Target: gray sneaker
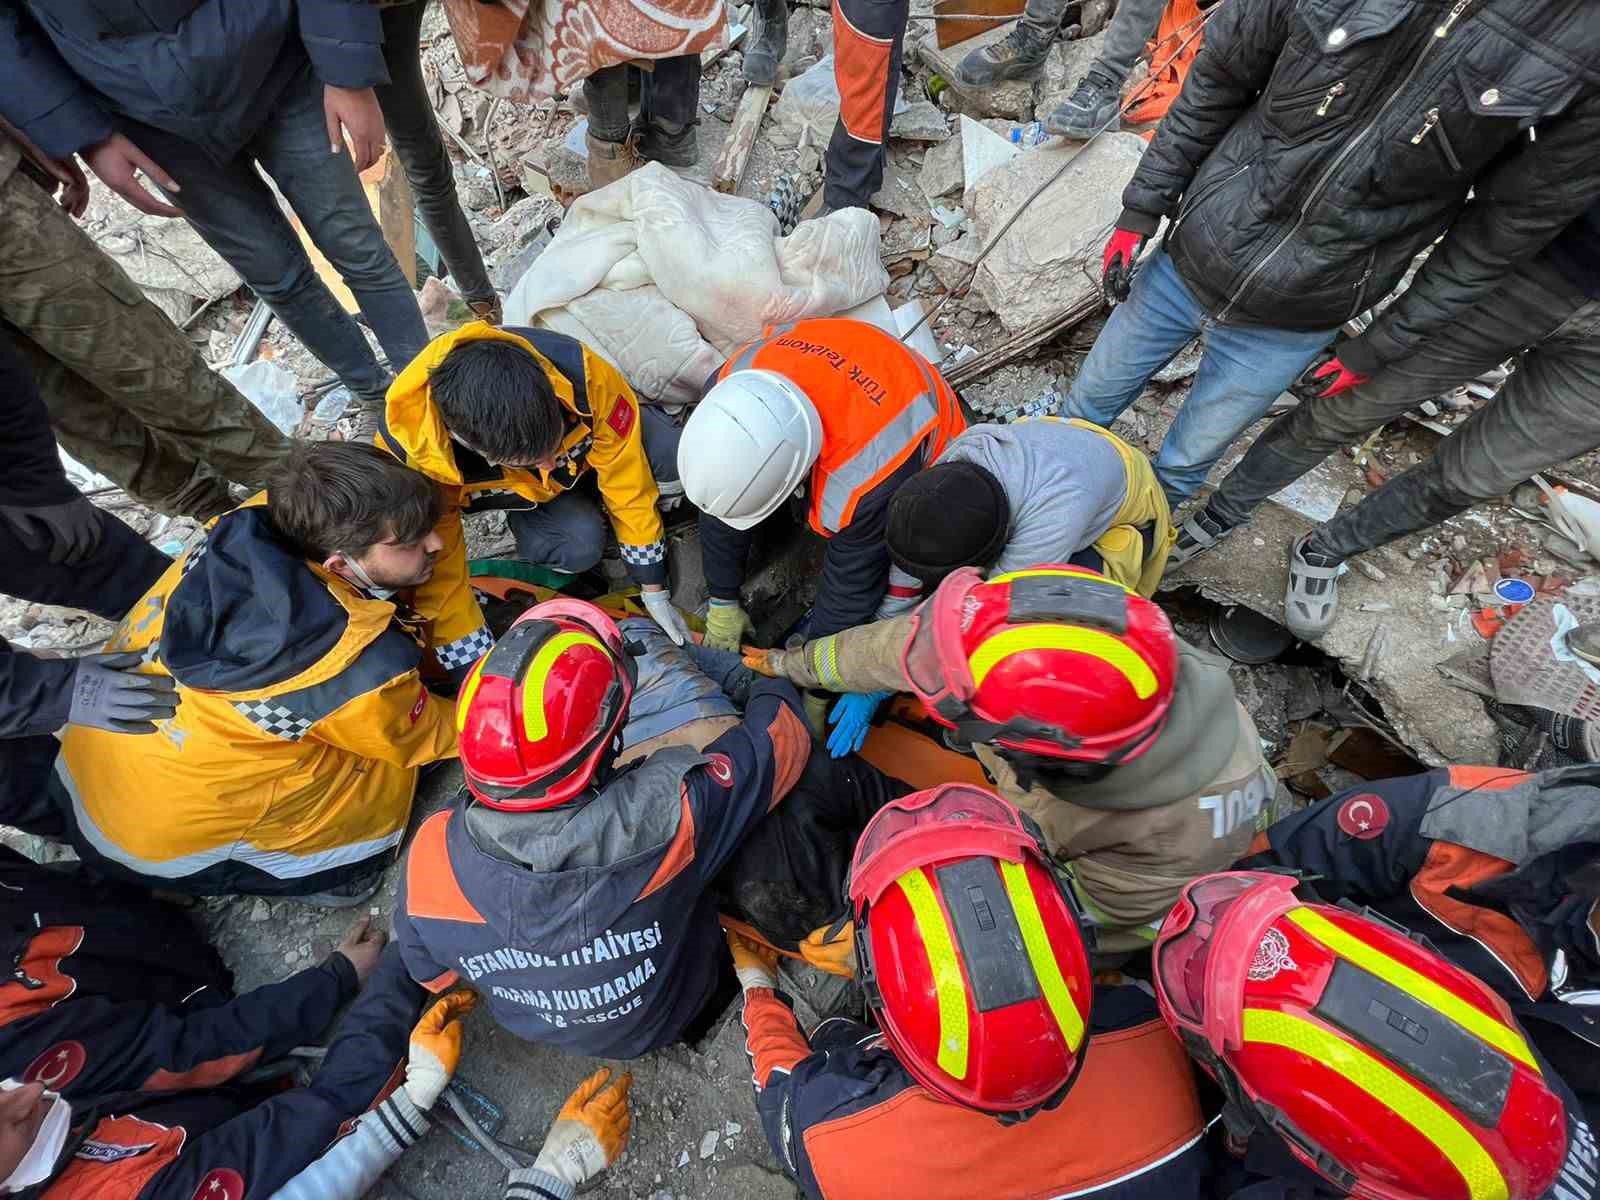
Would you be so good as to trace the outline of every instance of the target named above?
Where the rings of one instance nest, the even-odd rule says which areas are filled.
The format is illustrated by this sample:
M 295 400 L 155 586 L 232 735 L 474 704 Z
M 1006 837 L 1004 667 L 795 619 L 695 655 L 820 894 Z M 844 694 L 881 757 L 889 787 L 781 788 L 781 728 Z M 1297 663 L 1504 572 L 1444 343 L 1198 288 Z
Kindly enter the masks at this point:
M 1116 122 L 1121 103 L 1121 84 L 1091 67 L 1068 98 L 1044 120 L 1045 128 L 1050 134 L 1083 141 Z
M 1318 641 L 1328 632 L 1335 620 L 1338 600 L 1337 581 L 1348 569 L 1344 563 L 1305 549 L 1312 535 L 1308 533 L 1300 538 L 1291 549 L 1289 557 L 1289 576 L 1285 601 L 1285 625 L 1298 637 L 1307 641 Z
M 956 67 L 955 74 L 961 82 L 973 87 L 988 87 L 1003 81 L 1034 76 L 1044 67 L 1051 40 L 1042 37 L 1030 27 L 1019 21 L 1004 39 L 969 53 Z

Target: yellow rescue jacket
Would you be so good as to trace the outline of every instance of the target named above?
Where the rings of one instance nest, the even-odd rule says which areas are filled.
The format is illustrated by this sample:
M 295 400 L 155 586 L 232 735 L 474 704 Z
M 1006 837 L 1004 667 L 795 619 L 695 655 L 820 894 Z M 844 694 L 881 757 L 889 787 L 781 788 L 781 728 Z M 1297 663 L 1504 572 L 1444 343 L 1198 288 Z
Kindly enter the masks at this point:
M 1176 534 L 1172 525 L 1169 505 L 1147 456 L 1110 431 L 1084 420 L 1073 418 L 1068 423 L 1104 437 L 1117 451 L 1123 463 L 1128 480 L 1126 498 L 1105 532 L 1093 544 L 1103 559 L 1107 576 L 1148 598 L 1153 596 L 1160 584 Z M 1148 552 L 1140 528 L 1146 526 L 1151 528 Z
M 169 675 L 179 683 L 177 714 L 151 735 L 120 734 L 68 725 L 56 769 L 70 796 L 81 839 L 107 865 L 160 886 L 204 893 L 315 891 L 371 870 L 399 847 L 406 829 L 420 766 L 457 754 L 453 706 L 425 690 L 417 671 L 424 652 L 415 629 L 401 623 L 395 603 L 374 599 L 297 554 L 279 539 L 259 499 L 217 519 L 207 540 L 175 563 L 124 618 L 106 649 L 145 652 L 144 673 Z
M 377 444 L 442 486 L 447 508 L 437 530 L 445 544 L 431 580 L 415 592 L 417 614 L 433 623 L 432 638 L 439 663 L 447 671 L 460 676 L 493 642 L 470 585 L 461 513 L 529 507 L 555 500 L 578 484 L 588 470 L 594 470 L 603 503 L 612 520 L 625 564 L 640 582 L 658 582 L 666 560 L 664 531 L 657 505 L 659 493 L 642 441 L 637 399 L 620 372 L 575 339 L 544 329 L 505 330 L 478 321 L 436 338 L 397 378 L 388 392 L 384 424 L 376 437 Z M 456 345 L 479 340 L 506 340 L 528 351 L 544 369 L 569 419 L 570 430 L 562 444 L 563 462 L 552 472 L 491 465 L 453 441 L 429 390 L 429 374 Z

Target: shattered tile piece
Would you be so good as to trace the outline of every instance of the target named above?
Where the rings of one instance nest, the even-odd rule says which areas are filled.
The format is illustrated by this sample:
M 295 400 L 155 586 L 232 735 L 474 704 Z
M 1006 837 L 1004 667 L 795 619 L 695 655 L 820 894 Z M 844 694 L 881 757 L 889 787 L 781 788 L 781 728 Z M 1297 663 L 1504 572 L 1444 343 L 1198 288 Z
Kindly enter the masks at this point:
M 720 1135 L 718 1130 L 713 1129 L 707 1131 L 702 1137 L 699 1147 L 699 1159 L 705 1160 L 711 1157 L 716 1151 Z

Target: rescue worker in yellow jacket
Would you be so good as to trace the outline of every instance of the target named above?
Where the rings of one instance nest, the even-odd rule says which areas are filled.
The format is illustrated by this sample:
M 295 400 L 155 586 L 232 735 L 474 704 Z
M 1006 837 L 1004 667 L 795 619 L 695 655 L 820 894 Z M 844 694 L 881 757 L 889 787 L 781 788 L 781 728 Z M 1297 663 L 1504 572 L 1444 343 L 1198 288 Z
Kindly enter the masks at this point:
M 447 675 L 457 683 L 495 641 L 471 589 L 461 515 L 503 509 L 522 559 L 574 575 L 598 565 L 605 546 L 605 528 L 598 508 L 579 491 L 591 471 L 619 542 L 621 556 L 652 618 L 681 646 L 689 634 L 686 624 L 667 596 L 668 569 L 658 479 L 676 494 L 678 425 L 661 409 L 641 404 L 616 368 L 572 337 L 539 328 L 498 328 L 478 321 L 439 337 L 411 362 L 391 386 L 376 443 L 442 486 L 446 503 L 437 531 L 444 544 L 433 577 L 414 594 L 417 612 L 432 623 L 434 654 Z
M 73 725 L 64 734 L 56 773 L 66 792 L 69 831 L 81 856 L 103 874 L 193 894 L 248 893 L 293 896 L 331 906 L 359 903 L 372 893 L 405 834 L 420 767 L 457 754 L 452 706 L 425 689 L 418 670 L 425 650 L 420 623 L 396 595 L 429 580 L 439 555 L 440 497 L 431 482 L 372 447 L 337 443 L 298 444 L 267 494 L 216 520 L 206 540 L 177 560 L 120 624 L 107 648 L 145 654 L 144 672 L 176 679 L 181 704 L 150 736 L 128 737 Z

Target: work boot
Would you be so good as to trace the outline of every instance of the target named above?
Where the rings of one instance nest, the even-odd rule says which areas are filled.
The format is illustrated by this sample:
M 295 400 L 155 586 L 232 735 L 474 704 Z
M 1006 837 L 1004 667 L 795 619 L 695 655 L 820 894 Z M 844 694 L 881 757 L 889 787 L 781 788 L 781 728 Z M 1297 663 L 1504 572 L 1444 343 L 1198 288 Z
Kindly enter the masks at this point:
M 631 134 L 619 143 L 599 139 L 590 131 L 586 136 L 590 180 L 592 188 L 598 190 L 626 176 L 643 163 Z
M 1051 40 L 1043 37 L 1029 25 L 1019 20 L 1004 39 L 968 53 L 957 66 L 955 72 L 961 82 L 973 87 L 988 87 L 1007 80 L 1033 77 L 1044 67 Z
M 1121 106 L 1121 84 L 1092 66 L 1070 96 L 1045 119 L 1045 128 L 1050 134 L 1080 141 L 1087 140 L 1102 129 L 1109 127 L 1115 122 Z
M 750 85 L 769 86 L 775 83 L 779 64 L 786 51 L 788 7 L 787 0 L 756 0 L 752 13 L 752 30 L 744 52 L 743 77 Z
M 652 117 L 647 119 L 642 116 L 633 124 L 637 140 L 638 152 L 644 160 L 659 162 L 669 167 L 686 168 L 695 165 L 699 160 L 697 132 L 695 123 L 682 125 Z
M 355 397 L 350 410 L 354 418 L 353 427 L 350 439 L 354 444 L 373 445 L 385 411 L 385 401 L 381 398 L 367 398 Z
M 1213 517 L 1208 508 L 1201 508 L 1190 515 L 1179 525 L 1177 538 L 1169 554 L 1165 571 L 1171 572 L 1214 547 L 1233 530 Z

